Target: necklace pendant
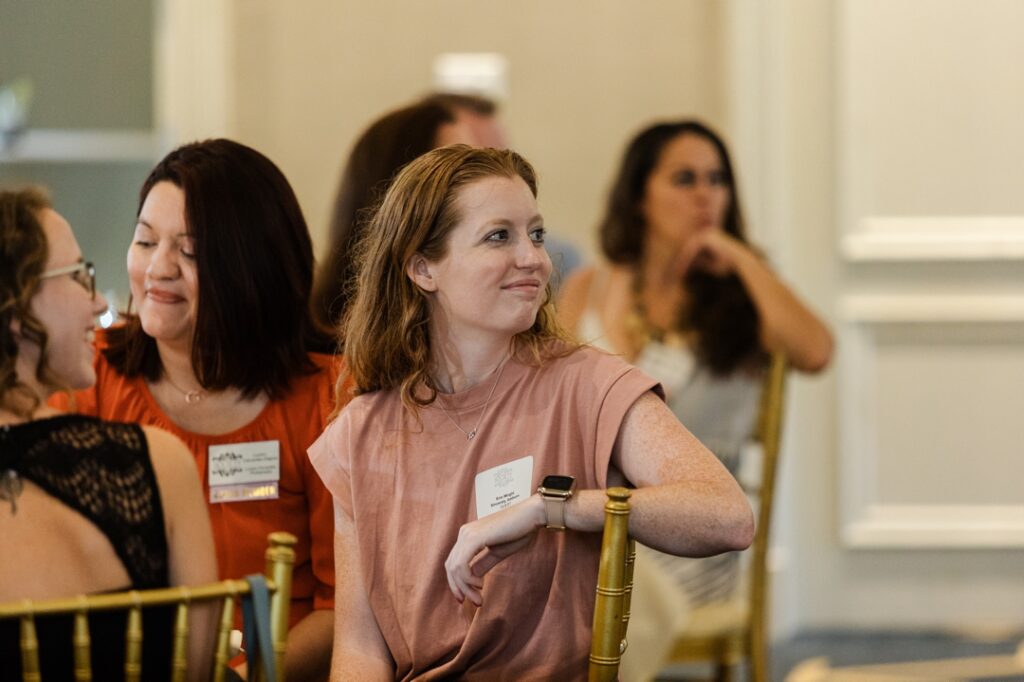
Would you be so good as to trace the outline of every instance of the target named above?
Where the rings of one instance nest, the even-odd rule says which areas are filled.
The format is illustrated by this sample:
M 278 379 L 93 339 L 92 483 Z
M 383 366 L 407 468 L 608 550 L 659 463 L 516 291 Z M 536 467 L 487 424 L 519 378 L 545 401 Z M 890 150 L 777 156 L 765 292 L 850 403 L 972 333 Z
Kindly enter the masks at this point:
M 0 501 L 6 500 L 10 503 L 12 516 L 17 514 L 17 499 L 23 491 L 23 483 L 17 471 L 8 468 L 0 477 Z
M 477 432 L 476 429 L 474 429 L 466 434 L 467 436 L 467 440 L 472 440 L 475 436 Z
M 186 392 L 184 398 L 186 403 L 191 405 L 197 403 L 201 400 L 203 396 L 201 391 L 196 390 L 192 391 Z

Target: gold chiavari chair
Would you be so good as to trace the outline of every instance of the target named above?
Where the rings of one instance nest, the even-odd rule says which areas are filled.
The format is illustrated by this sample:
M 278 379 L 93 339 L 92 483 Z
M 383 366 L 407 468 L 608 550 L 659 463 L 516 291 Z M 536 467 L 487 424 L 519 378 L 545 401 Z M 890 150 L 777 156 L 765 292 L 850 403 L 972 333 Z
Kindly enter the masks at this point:
M 763 384 L 756 434 L 763 452 L 758 507 L 758 523 L 751 550 L 747 596 L 742 603 L 712 604 L 695 610 L 688 619 L 693 626 L 675 639 L 667 664 L 712 661 L 716 667 L 715 679 L 719 682 L 730 682 L 735 679 L 737 667 L 745 657 L 750 661 L 750 682 L 766 682 L 770 679 L 768 655 L 768 620 L 769 616 L 767 556 L 781 437 L 785 387 L 788 365 L 784 355 L 777 353 L 772 356 Z
M 605 522 L 597 585 L 591 648 L 589 659 L 589 682 L 616 681 L 621 658 L 627 646 L 626 631 L 628 626 L 635 554 L 634 542 L 628 533 L 630 491 L 621 487 L 614 487 L 607 490 L 608 501 L 605 506 Z
M 220 602 L 222 610 L 217 635 L 217 642 L 212 679 L 216 682 L 224 681 L 229 659 L 230 637 L 237 601 L 250 593 L 252 588 L 248 580 L 227 580 L 200 586 L 131 591 L 35 601 L 26 600 L 0 605 L 0 619 L 18 619 L 20 623 L 20 646 L 23 682 L 41 682 L 39 659 L 39 644 L 36 634 L 35 617 L 66 613 L 73 617 L 73 645 L 76 682 L 92 682 L 91 649 L 88 615 L 94 611 L 127 610 L 124 667 L 126 681 L 137 682 L 143 679 L 142 660 L 142 608 L 175 605 L 171 676 L 173 682 L 183 682 L 187 671 L 187 650 L 190 606 L 197 603 Z M 275 671 L 265 670 L 261 659 L 250 659 L 248 664 L 258 666 L 259 680 L 276 671 L 276 680 L 283 681 L 283 664 L 286 645 L 296 538 L 289 533 L 277 532 L 268 536 L 266 583 L 270 595 L 269 614 L 260 614 L 269 621 L 273 654 L 269 660 Z

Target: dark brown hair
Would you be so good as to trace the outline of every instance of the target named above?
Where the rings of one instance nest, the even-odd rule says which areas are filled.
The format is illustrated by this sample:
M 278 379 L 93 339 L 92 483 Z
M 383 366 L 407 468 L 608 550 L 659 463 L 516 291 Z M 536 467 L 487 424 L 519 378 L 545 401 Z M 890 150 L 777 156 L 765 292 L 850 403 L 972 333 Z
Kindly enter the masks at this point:
M 316 371 L 307 351 L 330 343 L 312 320 L 309 303 L 313 272 L 312 242 L 298 202 L 285 176 L 267 157 L 248 147 L 224 138 L 187 144 L 169 153 L 152 171 L 140 188 L 139 213 L 151 189 L 159 182 L 171 182 L 185 194 L 186 229 L 195 242 L 195 258 L 198 280 L 198 300 L 192 342 L 192 367 L 198 381 L 205 389 L 218 390 L 234 387 L 250 398 L 263 391 L 276 400 L 286 394 L 292 377 Z M 141 375 L 151 381 L 158 380 L 163 371 L 154 339 L 145 333 L 137 316 L 127 315 L 127 323 L 110 331 L 106 358 L 125 376 Z
M 363 132 L 356 142 L 345 165 L 337 195 L 329 231 L 329 244 L 326 257 L 318 271 L 313 297 L 315 313 L 319 322 L 325 326 L 337 327 L 349 302 L 355 271 L 353 264 L 353 250 L 363 233 L 373 207 L 377 205 L 395 174 L 407 163 L 436 146 L 438 130 L 445 124 L 455 122 L 449 108 L 437 102 L 424 102 L 390 112 L 379 119 Z
M 44 271 L 49 254 L 49 247 L 38 214 L 51 205 L 43 191 L 37 188 L 27 188 L 20 190 L 0 190 L 0 406 L 26 419 L 40 405 L 39 397 L 17 377 L 18 336 L 35 344 L 40 351 L 35 370 L 36 379 L 45 386 L 59 387 L 60 382 L 47 363 L 48 335 L 44 325 L 31 313 L 31 302 L 40 285 L 40 276 Z M 19 329 L 17 336 L 11 326 L 16 322 Z
M 531 164 L 511 150 L 478 149 L 463 145 L 453 145 L 430 151 L 407 165 L 393 181 L 371 223 L 357 254 L 360 265 L 356 295 L 347 313 L 342 330 L 348 368 L 359 393 L 398 388 L 404 404 L 411 409 L 432 403 L 437 393 L 430 376 L 431 344 L 429 332 L 430 308 L 428 298 L 407 276 L 407 266 L 417 253 L 434 263 L 447 253 L 448 236 L 460 220 L 456 199 L 466 186 L 489 177 L 521 178 L 536 197 L 536 176 Z M 515 336 L 512 350 L 536 362 L 572 351 L 575 346 L 565 342 L 567 337 L 555 323 L 550 284 L 533 326 Z M 415 392 L 420 386 L 427 387 L 427 396 Z
M 723 228 L 729 235 L 747 244 L 735 176 L 727 149 L 719 136 L 702 123 L 691 120 L 655 124 L 640 132 L 628 145 L 609 196 L 605 213 L 598 229 L 603 253 L 612 263 L 640 267 L 647 235 L 647 225 L 641 208 L 648 180 L 656 167 L 667 144 L 681 135 L 696 135 L 710 142 L 717 149 L 726 183 L 730 190 Z M 685 284 L 690 301 L 682 316 L 684 326 L 697 331 L 697 357 L 717 374 L 727 374 L 746 362 L 758 358 L 761 350 L 758 332 L 759 322 L 757 311 L 739 278 L 734 275 L 722 278 L 698 271 L 692 271 L 686 275 Z
M 495 101 L 484 96 L 465 93 L 437 92 L 428 95 L 421 101 L 425 103 L 432 103 L 441 105 L 450 110 L 464 109 L 480 116 L 496 116 L 498 111 Z

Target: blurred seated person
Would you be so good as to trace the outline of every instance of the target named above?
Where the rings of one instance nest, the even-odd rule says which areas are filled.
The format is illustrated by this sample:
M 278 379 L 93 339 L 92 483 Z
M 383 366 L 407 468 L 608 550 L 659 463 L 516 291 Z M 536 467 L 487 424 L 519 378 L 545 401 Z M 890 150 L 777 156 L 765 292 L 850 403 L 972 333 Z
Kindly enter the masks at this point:
M 0 190 L 0 533 L 5 547 L 0 556 L 0 602 L 205 583 L 217 580 L 211 529 L 196 467 L 184 443 L 160 429 L 59 413 L 44 403 L 56 391 L 88 388 L 95 382 L 92 341 L 94 318 L 106 310 L 106 300 L 96 292 L 93 266 L 85 261 L 70 227 L 38 189 Z M 122 679 L 125 613 L 100 613 L 91 615 L 93 679 Z M 71 679 L 73 669 L 71 617 L 37 617 L 42 679 Z M 143 668 L 147 681 L 169 678 L 173 611 L 146 609 Z M 193 611 L 189 654 L 191 679 L 204 680 L 211 670 L 216 612 L 206 608 Z M 0 620 L 0 679 L 21 679 L 18 620 Z
M 814 373 L 826 368 L 832 353 L 832 337 L 826 326 L 770 267 L 758 250 L 747 241 L 733 168 L 725 144 L 715 132 L 698 121 L 684 120 L 651 125 L 631 139 L 617 172 L 599 229 L 600 243 L 608 264 L 576 271 L 565 284 L 558 303 L 560 320 L 582 340 L 620 355 L 662 383 L 671 411 L 736 475 L 742 450 L 754 432 L 763 373 L 769 353 L 782 352 L 796 370 Z M 739 556 L 734 553 L 696 560 L 643 551 L 638 560 L 656 562 L 681 590 L 691 608 L 730 597 L 738 587 Z M 642 619 L 643 604 L 637 604 L 633 614 Z
M 347 365 L 358 393 L 310 450 L 310 458 L 335 498 L 337 612 L 332 673 L 334 679 L 586 679 L 606 487 L 628 481 L 634 485 L 630 531 L 637 539 L 669 553 L 700 556 L 747 547 L 753 534 L 752 514 L 742 491 L 717 459 L 682 426 L 661 400 L 657 383 L 617 357 L 572 343 L 556 326 L 550 300 L 551 262 L 544 248 L 544 224 L 537 203 L 534 169 L 516 152 L 456 145 L 433 150 L 409 163 L 394 179 L 366 232 L 358 286 L 343 329 Z M 548 502 L 536 491 L 542 483 L 552 491 Z
M 351 298 L 355 275 L 353 248 L 360 241 L 373 208 L 377 205 L 396 173 L 409 162 L 433 148 L 459 143 L 480 147 L 506 148 L 507 137 L 499 119 L 495 102 L 482 96 L 451 93 L 435 93 L 414 104 L 388 112 L 372 123 L 357 139 L 344 166 L 329 228 L 327 253 L 318 271 L 313 296 L 315 314 L 320 324 L 336 327 L 340 322 Z M 553 259 L 559 266 L 560 278 L 580 264 L 579 255 L 569 242 L 559 241 Z M 554 240 L 548 236 L 549 252 Z
M 126 256 L 133 311 L 125 315 L 125 323 L 97 336 L 96 385 L 77 394 L 77 410 L 100 417 L 157 425 L 179 436 L 188 446 L 205 485 L 221 578 L 237 578 L 264 571 L 267 534 L 282 530 L 297 536 L 286 667 L 289 681 L 325 679 L 329 668 L 333 601 L 333 515 L 330 495 L 309 463 L 305 451 L 323 429 L 333 408 L 337 358 L 310 351 L 331 344 L 312 319 L 309 299 L 313 276 L 313 245 L 300 206 L 285 176 L 270 159 L 253 149 L 228 139 L 216 139 L 182 145 L 159 162 L 142 184 L 135 228 Z M 245 673 L 244 661 L 236 660 L 236 668 Z
M 318 270 L 312 297 L 314 312 L 320 324 L 337 328 L 347 308 L 355 273 L 353 250 L 365 230 L 369 212 L 379 201 L 395 173 L 411 160 L 436 147 L 470 140 L 469 130 L 458 125 L 450 109 L 440 104 L 425 102 L 404 107 L 387 113 L 372 123 L 357 139 L 344 166 L 329 229 L 327 254 Z
M 477 93 L 467 92 L 445 92 L 441 91 L 427 96 L 424 100 L 441 104 L 453 112 L 457 124 L 470 133 L 472 146 L 504 149 L 509 147 L 507 132 L 498 115 L 498 104 L 492 99 Z M 557 293 L 562 284 L 572 272 L 582 265 L 582 260 L 578 251 L 571 242 L 560 238 L 549 230 L 546 236 L 545 246 L 555 268 L 552 279 L 553 290 Z

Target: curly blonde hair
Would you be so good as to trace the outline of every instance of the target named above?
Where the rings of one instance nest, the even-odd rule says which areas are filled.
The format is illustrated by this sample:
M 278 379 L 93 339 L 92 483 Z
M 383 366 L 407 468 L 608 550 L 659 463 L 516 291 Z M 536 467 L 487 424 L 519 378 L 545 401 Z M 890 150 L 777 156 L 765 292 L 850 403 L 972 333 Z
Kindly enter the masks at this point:
M 412 412 L 435 401 L 438 392 L 429 373 L 431 361 L 430 312 L 427 296 L 407 277 L 407 266 L 417 253 L 433 263 L 442 258 L 447 250 L 449 235 L 461 219 L 455 201 L 464 187 L 488 177 L 522 178 L 536 198 L 537 182 L 533 166 L 512 150 L 476 149 L 462 144 L 432 150 L 409 163 L 395 178 L 374 215 L 356 254 L 359 270 L 354 297 L 340 328 L 348 372 L 356 394 L 398 388 L 403 402 Z M 567 354 L 578 347 L 555 321 L 550 283 L 533 325 L 513 338 L 511 351 L 525 361 L 538 363 Z M 343 376 L 338 389 L 348 384 Z

